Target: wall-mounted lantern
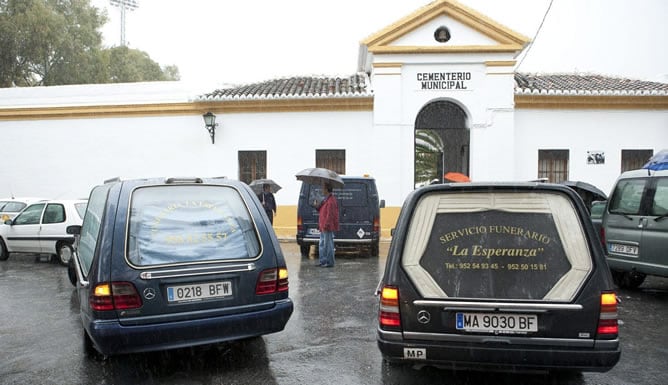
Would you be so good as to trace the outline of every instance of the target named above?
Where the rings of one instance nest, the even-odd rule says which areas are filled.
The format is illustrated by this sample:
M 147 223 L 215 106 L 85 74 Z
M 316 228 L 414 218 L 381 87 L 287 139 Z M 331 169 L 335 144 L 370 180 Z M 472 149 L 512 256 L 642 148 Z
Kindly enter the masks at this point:
M 218 125 L 215 121 L 216 117 L 217 116 L 210 112 L 205 113 L 207 114 L 203 114 L 203 118 L 205 123 L 205 126 L 211 138 L 213 145 L 215 142 L 215 130 Z

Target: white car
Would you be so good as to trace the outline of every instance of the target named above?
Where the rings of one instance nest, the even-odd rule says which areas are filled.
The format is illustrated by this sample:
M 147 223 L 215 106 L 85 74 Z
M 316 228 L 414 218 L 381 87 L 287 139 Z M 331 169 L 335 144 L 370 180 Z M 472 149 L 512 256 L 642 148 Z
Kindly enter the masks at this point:
M 50 200 L 30 204 L 14 218 L 6 220 L 0 226 L 0 260 L 7 260 L 10 253 L 27 253 L 56 255 L 58 262 L 67 266 L 73 254 L 73 247 L 74 237 L 66 232 L 67 227 L 73 225 L 81 225 L 87 204 L 87 200 Z
M 10 198 L 6 198 L 0 199 L 0 218 L 2 222 L 13 218 L 26 207 L 30 204 L 42 201 L 46 201 L 46 198 L 20 197 L 18 198 L 12 197 Z

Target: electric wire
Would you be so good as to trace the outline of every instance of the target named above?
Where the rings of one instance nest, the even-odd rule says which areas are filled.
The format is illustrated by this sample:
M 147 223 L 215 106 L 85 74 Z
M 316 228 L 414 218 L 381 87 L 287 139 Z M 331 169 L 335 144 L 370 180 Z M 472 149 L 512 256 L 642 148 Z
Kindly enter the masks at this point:
M 524 60 L 528 55 L 530 51 L 533 46 L 536 39 L 543 26 L 543 25 L 552 6 L 554 0 L 550 0 L 550 2 L 545 12 L 541 22 L 535 33 L 533 38 L 529 44 L 529 46 L 516 67 L 516 70 L 520 70 L 519 69 Z

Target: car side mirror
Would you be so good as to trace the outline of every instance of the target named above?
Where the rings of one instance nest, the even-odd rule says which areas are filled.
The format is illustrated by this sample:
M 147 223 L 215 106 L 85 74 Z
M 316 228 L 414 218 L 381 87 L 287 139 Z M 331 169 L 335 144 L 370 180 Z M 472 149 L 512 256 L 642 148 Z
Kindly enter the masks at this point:
M 380 200 L 379 208 L 385 208 L 385 200 L 383 199 L 384 200 Z
M 12 225 L 12 219 L 8 219 L 4 221 L 4 224 L 7 225 Z
M 391 238 L 392 237 L 394 237 L 395 229 L 396 228 L 392 228 L 390 231 Z
M 71 225 L 66 228 L 66 233 L 72 235 L 80 235 L 81 231 L 81 225 Z

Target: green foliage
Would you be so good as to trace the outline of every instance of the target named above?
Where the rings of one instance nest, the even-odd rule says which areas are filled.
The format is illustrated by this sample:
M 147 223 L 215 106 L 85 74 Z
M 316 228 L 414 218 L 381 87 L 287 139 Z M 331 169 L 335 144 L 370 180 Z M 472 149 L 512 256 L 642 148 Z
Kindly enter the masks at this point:
M 100 29 L 107 21 L 106 14 L 91 6 L 89 0 L 0 0 L 0 87 L 129 82 L 179 79 L 178 69 L 174 66 L 168 67 L 163 71 L 159 64 L 150 59 L 147 53 L 125 47 L 103 48 Z
M 427 184 L 434 179 L 442 179 L 439 170 L 439 165 L 442 161 L 443 153 L 445 147 L 442 139 L 437 130 L 427 129 L 420 129 L 415 131 L 415 159 L 414 180 L 416 184 Z

